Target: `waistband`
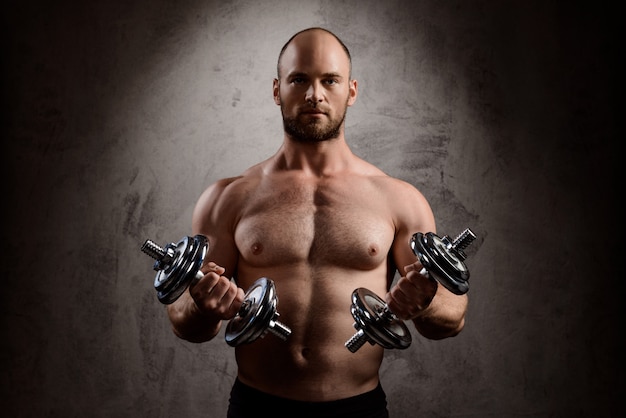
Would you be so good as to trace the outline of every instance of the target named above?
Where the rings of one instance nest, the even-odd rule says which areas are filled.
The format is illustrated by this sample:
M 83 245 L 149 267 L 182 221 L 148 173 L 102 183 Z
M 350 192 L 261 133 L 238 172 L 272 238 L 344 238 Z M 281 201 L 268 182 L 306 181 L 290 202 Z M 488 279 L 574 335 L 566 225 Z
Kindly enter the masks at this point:
M 388 418 L 386 396 L 380 382 L 376 388 L 368 392 L 344 399 L 321 402 L 298 401 L 268 394 L 251 387 L 236 379 L 231 390 L 228 414 L 228 418 L 243 418 L 252 417 L 257 418 L 265 414 L 275 417 L 287 417 L 310 418 L 314 417 L 335 418 Z

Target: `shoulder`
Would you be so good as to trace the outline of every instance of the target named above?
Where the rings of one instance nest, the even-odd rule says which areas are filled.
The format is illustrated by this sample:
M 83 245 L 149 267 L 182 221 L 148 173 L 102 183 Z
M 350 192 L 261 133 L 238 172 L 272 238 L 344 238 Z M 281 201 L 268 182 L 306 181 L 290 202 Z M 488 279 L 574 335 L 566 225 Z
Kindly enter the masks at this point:
M 206 229 L 200 225 L 221 223 L 221 224 L 234 222 L 238 217 L 238 209 L 241 208 L 259 183 L 261 178 L 261 171 L 255 166 L 238 176 L 219 179 L 207 187 L 201 194 L 196 203 L 193 214 L 194 229 L 199 230 Z
M 240 199 L 244 197 L 257 186 L 261 179 L 263 171 L 261 165 L 256 165 L 249 168 L 243 173 L 237 176 L 224 178 L 218 180 L 206 188 L 199 198 L 199 203 L 203 203 L 207 201 L 212 202 L 218 202 L 223 200 Z
M 370 163 L 360 159 L 359 173 L 369 181 L 379 195 L 395 206 L 397 210 L 424 210 L 427 215 L 430 210 L 430 206 L 426 198 L 418 188 L 406 181 L 389 175 L 379 168 Z
M 372 176 L 371 181 L 375 186 L 380 196 L 388 203 L 388 207 L 392 216 L 397 229 L 406 229 L 416 232 L 420 231 L 427 232 L 435 232 L 435 224 L 434 215 L 431 207 L 427 199 L 421 191 L 414 185 L 404 180 L 384 174 Z
M 386 197 L 393 198 L 394 201 L 399 197 L 403 196 L 405 201 L 408 201 L 413 203 L 428 204 L 427 200 L 421 192 L 413 185 L 406 181 L 389 175 L 379 168 L 367 162 L 363 161 L 361 168 L 361 173 L 364 177 L 369 179 L 373 186 L 377 188 L 380 194 Z

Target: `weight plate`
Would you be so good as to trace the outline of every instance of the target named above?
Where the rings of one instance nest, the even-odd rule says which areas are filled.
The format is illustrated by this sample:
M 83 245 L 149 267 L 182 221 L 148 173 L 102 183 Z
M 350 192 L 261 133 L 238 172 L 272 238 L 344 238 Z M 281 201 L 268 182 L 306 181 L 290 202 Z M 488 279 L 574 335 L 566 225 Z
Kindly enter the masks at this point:
M 418 233 L 414 234 L 411 240 L 411 247 L 414 253 L 432 277 L 453 293 L 460 295 L 467 293 L 469 286 L 468 282 L 470 275 L 469 271 L 464 263 L 454 254 L 449 249 L 445 242 L 435 234 L 429 232 L 426 234 Z
M 405 323 L 396 317 L 387 309 L 386 304 L 380 297 L 368 289 L 362 288 L 358 288 L 352 294 L 352 303 L 351 312 L 356 322 L 356 328 L 360 329 L 374 342 L 388 349 L 405 349 L 410 346 L 412 339 L 410 332 Z
M 155 287 L 159 301 L 164 304 L 170 304 L 177 300 L 188 287 L 195 278 L 202 265 L 208 249 L 208 239 L 202 235 L 197 235 L 193 237 L 186 236 L 176 244 L 173 263 L 164 270 L 159 271 L 155 280 Z
M 263 277 L 256 280 L 246 293 L 243 304 L 236 316 L 232 319 L 228 323 L 225 335 L 225 340 L 229 345 L 234 347 L 243 344 L 251 343 L 260 337 L 264 336 L 270 326 L 270 322 L 276 318 L 277 299 L 274 282 L 267 278 Z

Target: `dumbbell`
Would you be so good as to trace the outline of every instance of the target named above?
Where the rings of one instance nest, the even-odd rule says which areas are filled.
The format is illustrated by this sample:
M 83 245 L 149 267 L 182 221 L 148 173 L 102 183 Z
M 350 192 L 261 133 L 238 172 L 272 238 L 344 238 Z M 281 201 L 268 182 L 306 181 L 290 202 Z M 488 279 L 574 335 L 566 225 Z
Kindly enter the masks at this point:
M 157 273 L 154 284 L 159 301 L 164 304 L 170 304 L 178 299 L 194 280 L 200 280 L 204 275 L 200 270 L 209 247 L 208 239 L 202 235 L 197 235 L 193 237 L 185 236 L 177 243 L 170 243 L 163 247 L 148 239 L 144 243 L 140 249 L 155 260 L 154 269 Z M 226 342 L 233 347 L 243 344 L 250 343 L 270 332 L 285 341 L 291 333 L 291 329 L 277 320 L 279 316 L 277 309 L 278 300 L 274 282 L 270 279 L 262 277 L 255 281 L 245 294 L 244 300 L 236 316 L 230 320 L 226 329 L 225 338 Z
M 470 276 L 469 271 L 463 261 L 466 257 L 464 250 L 477 237 L 468 227 L 452 242 L 448 236 L 440 237 L 431 232 L 425 234 L 421 233 L 414 234 L 410 241 L 411 250 L 418 257 L 423 267 L 419 274 L 426 274 L 455 294 L 460 295 L 467 293 L 469 289 L 468 281 Z M 387 349 L 405 349 L 409 347 L 412 341 L 411 334 L 405 323 L 389 310 L 385 301 L 370 290 L 363 288 L 358 288 L 352 293 L 351 302 L 351 311 L 357 332 L 344 344 L 353 354 L 367 342 L 373 345 L 378 344 Z

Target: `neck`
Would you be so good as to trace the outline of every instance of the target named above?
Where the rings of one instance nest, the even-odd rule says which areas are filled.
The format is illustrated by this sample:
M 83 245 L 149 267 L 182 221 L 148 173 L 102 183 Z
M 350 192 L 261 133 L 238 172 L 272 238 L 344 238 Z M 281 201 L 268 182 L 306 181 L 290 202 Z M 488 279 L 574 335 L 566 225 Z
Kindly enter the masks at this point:
M 346 143 L 345 139 L 342 135 L 334 139 L 316 143 L 304 143 L 296 141 L 286 135 L 282 145 L 274 157 L 275 164 L 275 168 L 279 170 L 299 170 L 305 173 L 320 177 L 330 175 L 345 170 L 352 160 L 353 156 L 352 152 Z

